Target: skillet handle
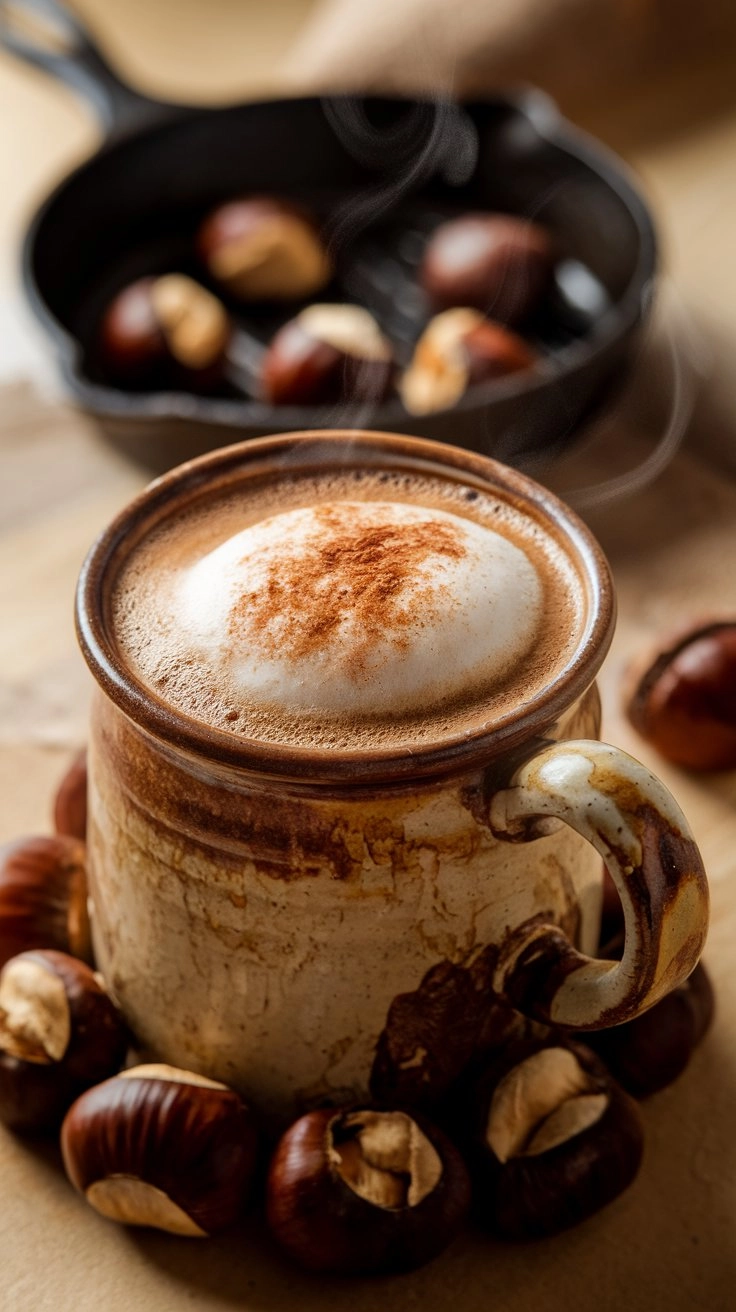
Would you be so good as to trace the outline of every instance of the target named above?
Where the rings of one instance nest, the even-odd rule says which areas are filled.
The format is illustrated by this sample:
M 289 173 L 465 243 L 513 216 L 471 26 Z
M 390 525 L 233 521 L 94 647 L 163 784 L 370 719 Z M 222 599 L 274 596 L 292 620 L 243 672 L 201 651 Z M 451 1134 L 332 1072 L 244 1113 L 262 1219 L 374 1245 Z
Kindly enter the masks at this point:
M 93 107 L 107 135 L 119 136 L 165 117 L 172 117 L 182 110 L 138 93 L 121 80 L 107 62 L 81 20 L 70 12 L 60 0 L 0 0 L 0 45 L 23 61 L 44 70 L 71 88 Z

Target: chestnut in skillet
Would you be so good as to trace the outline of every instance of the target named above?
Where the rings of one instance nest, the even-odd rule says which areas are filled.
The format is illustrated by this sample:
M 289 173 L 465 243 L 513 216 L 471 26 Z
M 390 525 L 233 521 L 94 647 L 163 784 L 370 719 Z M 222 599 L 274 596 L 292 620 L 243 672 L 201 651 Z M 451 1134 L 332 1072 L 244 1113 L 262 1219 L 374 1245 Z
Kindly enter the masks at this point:
M 276 333 L 264 358 L 262 369 L 262 388 L 265 399 L 276 405 L 303 405 L 336 403 L 340 401 L 374 403 L 384 399 L 390 388 L 394 371 L 392 346 L 368 310 L 354 304 L 322 304 L 314 303 L 288 322 Z
M 537 223 L 508 214 L 470 213 L 464 216 L 441 224 L 432 235 L 425 250 L 421 270 L 421 281 L 432 303 L 438 308 L 462 305 L 475 307 L 502 323 L 516 325 L 528 316 L 541 299 L 551 275 L 553 263 L 553 249 L 549 233 Z
M 200 255 L 211 277 L 233 297 L 245 302 L 297 300 L 318 293 L 332 277 L 331 261 L 317 226 L 303 209 L 282 200 L 264 195 L 232 200 L 214 209 L 199 228 L 198 241 Z
M 501 377 L 531 368 L 537 360 L 536 351 L 522 338 L 502 325 L 489 321 L 477 310 L 465 307 L 447 310 L 432 319 L 417 343 L 412 360 L 401 381 L 400 392 L 405 407 L 411 414 L 424 414 L 452 406 L 460 399 L 471 385 Z
M 229 316 L 218 299 L 194 280 L 180 273 L 170 273 L 159 276 L 142 278 L 121 290 L 109 305 L 103 317 L 100 330 L 100 350 L 105 367 L 121 383 L 146 384 L 156 387 L 180 385 L 192 390 L 207 390 L 220 381 L 232 330 Z

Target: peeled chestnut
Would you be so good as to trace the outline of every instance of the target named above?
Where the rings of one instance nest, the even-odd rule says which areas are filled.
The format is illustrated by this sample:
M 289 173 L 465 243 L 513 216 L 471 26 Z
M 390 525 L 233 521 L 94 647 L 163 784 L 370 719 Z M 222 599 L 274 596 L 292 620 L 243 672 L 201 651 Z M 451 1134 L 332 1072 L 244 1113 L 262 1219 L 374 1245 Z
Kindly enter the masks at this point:
M 480 1221 L 506 1238 L 525 1239 L 554 1234 L 587 1218 L 619 1195 L 635 1178 L 642 1158 L 643 1132 L 637 1105 L 613 1080 L 598 1057 L 583 1045 L 552 1039 L 512 1047 L 480 1077 L 474 1096 L 474 1134 L 468 1150 L 474 1173 L 474 1199 Z
M 710 1026 L 714 1010 L 713 988 L 705 968 L 700 963 L 685 982 L 673 990 L 645 1013 L 624 1024 L 585 1035 L 585 1043 L 597 1052 L 617 1081 L 635 1098 L 644 1098 L 668 1086 L 685 1070 L 698 1044 Z
M 57 790 L 54 802 L 54 827 L 57 834 L 66 835 L 84 842 L 86 838 L 87 820 L 87 792 L 88 784 L 86 750 L 79 753 L 68 768 Z
M 252 1115 L 236 1093 L 223 1084 L 194 1073 L 160 1064 L 136 1066 L 84 1093 L 71 1107 L 62 1125 L 62 1153 L 69 1180 L 101 1215 L 124 1224 L 152 1227 L 183 1236 L 204 1237 L 226 1228 L 235 1220 L 249 1197 L 257 1159 L 257 1133 Z
M 633 727 L 669 761 L 694 770 L 719 770 L 736 768 L 736 621 L 719 621 L 702 626 L 679 635 L 649 663 L 643 674 L 635 676 L 635 686 L 627 698 L 626 708 Z
M 262 379 L 264 398 L 276 405 L 311 405 L 344 401 L 369 403 L 383 400 L 390 387 L 394 369 L 391 345 L 367 310 L 352 304 L 329 305 L 313 304 L 283 326 L 272 340 L 263 362 Z
M 290 1127 L 279 1142 L 269 1167 L 267 1187 L 267 1216 L 270 1229 L 281 1246 L 300 1265 L 313 1271 L 349 1274 L 375 1274 L 413 1269 L 427 1262 L 442 1251 L 459 1230 L 470 1202 L 469 1176 L 458 1152 L 441 1131 L 427 1121 L 396 1111 L 328 1109 L 308 1113 Z
M 400 393 L 406 409 L 413 414 L 423 414 L 453 406 L 472 384 L 489 380 L 530 368 L 537 360 L 535 352 L 522 338 L 500 325 L 489 321 L 476 310 L 468 308 L 454 308 L 432 318 L 417 344 L 412 361 L 401 382 Z
M 197 282 L 183 274 L 173 273 L 155 277 L 144 277 L 120 291 L 107 308 L 101 324 L 101 349 L 104 362 L 111 372 L 123 381 L 180 384 L 195 388 L 211 386 L 218 379 L 231 333 L 230 319 L 219 300 Z
M 436 307 L 474 306 L 502 323 L 515 325 L 525 318 L 537 305 L 551 276 L 553 261 L 552 243 L 546 230 L 536 223 L 512 215 L 492 213 L 471 213 L 442 224 L 434 231 L 425 249 L 421 270 L 422 284 Z
M 233 296 L 245 301 L 275 300 L 280 301 L 297 299 L 315 294 L 324 287 L 332 275 L 331 261 L 315 224 L 303 209 L 267 195 L 234 200 L 219 206 L 206 218 L 199 230 L 198 245 L 201 257 L 211 275 Z
M 92 959 L 86 872 L 86 854 L 84 844 L 68 836 L 58 835 L 52 837 L 34 837 L 11 842 L 0 849 L 0 966 L 18 953 L 33 948 L 54 948 L 88 961 Z
M 57 1128 L 71 1103 L 85 1089 L 120 1069 L 129 1043 L 126 1028 L 100 981 L 87 965 L 61 952 L 40 950 L 21 953 L 6 963 L 0 973 L 0 1121 L 18 1131 L 39 1131 Z

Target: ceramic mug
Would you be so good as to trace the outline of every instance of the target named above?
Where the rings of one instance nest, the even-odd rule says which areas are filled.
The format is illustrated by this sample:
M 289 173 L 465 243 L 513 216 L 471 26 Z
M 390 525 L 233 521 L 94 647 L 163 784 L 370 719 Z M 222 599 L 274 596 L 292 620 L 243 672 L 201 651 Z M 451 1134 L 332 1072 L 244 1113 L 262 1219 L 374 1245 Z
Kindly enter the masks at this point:
M 158 1059 L 224 1080 L 272 1116 L 286 1116 L 320 1103 L 373 1097 L 427 1104 L 442 1096 L 478 1049 L 500 1040 L 514 1014 L 582 1031 L 621 1022 L 642 1012 L 688 976 L 698 960 L 707 927 L 708 892 L 699 854 L 676 802 L 651 772 L 619 749 L 599 743 L 600 705 L 594 679 L 611 640 L 615 606 L 609 570 L 597 542 L 572 512 L 537 483 L 482 456 L 401 436 L 352 432 L 290 435 L 229 447 L 174 470 L 151 485 L 99 538 L 83 567 L 76 611 L 81 646 L 96 681 L 90 740 L 89 855 L 94 941 L 98 964 L 140 1043 Z M 496 720 L 408 751 L 337 751 L 270 745 L 210 726 L 179 711 L 132 672 L 117 641 L 109 597 L 127 559 L 151 533 L 214 493 L 332 468 L 422 472 L 507 499 L 553 536 L 578 582 L 582 616 L 572 655 L 534 697 L 511 706 Z M 627 930 L 620 962 L 596 959 L 602 895 L 603 858 L 620 894 Z

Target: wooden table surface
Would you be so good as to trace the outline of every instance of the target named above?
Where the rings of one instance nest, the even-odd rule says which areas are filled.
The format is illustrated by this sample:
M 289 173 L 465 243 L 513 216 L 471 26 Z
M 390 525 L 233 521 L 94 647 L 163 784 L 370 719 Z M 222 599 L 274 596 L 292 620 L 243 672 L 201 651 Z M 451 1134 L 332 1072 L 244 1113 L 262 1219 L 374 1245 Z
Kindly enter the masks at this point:
M 564 1237 L 531 1246 L 501 1246 L 468 1234 L 429 1269 L 390 1282 L 319 1282 L 283 1266 L 254 1219 L 241 1233 L 205 1243 L 121 1230 L 94 1215 L 67 1187 L 53 1150 L 25 1146 L 0 1129 L 0 1262 L 3 1312 L 104 1312 L 255 1309 L 396 1309 L 517 1312 L 631 1308 L 635 1312 L 729 1312 L 736 1307 L 736 862 L 736 774 L 698 778 L 662 764 L 636 737 L 619 712 L 619 686 L 626 661 L 675 621 L 712 611 L 736 613 L 736 381 L 728 361 L 736 342 L 736 259 L 731 220 L 736 192 L 736 109 L 727 97 L 712 112 L 672 136 L 659 131 L 643 139 L 631 121 L 598 119 L 598 126 L 635 161 L 661 215 L 673 278 L 686 309 L 704 329 L 710 355 L 709 376 L 685 448 L 657 481 L 639 494 L 587 513 L 613 565 L 620 603 L 619 627 L 602 679 L 606 736 L 651 764 L 673 790 L 694 827 L 712 883 L 713 917 L 706 958 L 717 988 L 718 1014 L 713 1029 L 681 1081 L 643 1106 L 647 1144 L 644 1166 L 635 1187 L 603 1213 Z M 93 536 L 145 481 L 144 473 L 103 444 L 89 420 L 40 395 L 32 383 L 16 378 L 0 394 L 0 839 L 48 829 L 52 789 L 71 753 L 84 739 L 89 682 L 73 638 L 72 603 L 76 573 Z M 44 138 L 41 166 L 15 143 L 9 168 L 18 187 L 0 215 L 0 289 L 10 288 L 10 241 L 33 197 L 68 160 L 69 105 L 65 97 L 0 61 L 0 113 L 12 90 L 22 86 L 19 141 Z M 607 431 L 546 475 L 557 488 L 607 477 L 647 452 L 649 435 L 631 416 L 610 421 Z M 54 130 L 49 108 L 58 94 L 62 112 Z M 150 6 L 131 6 L 140 17 Z

